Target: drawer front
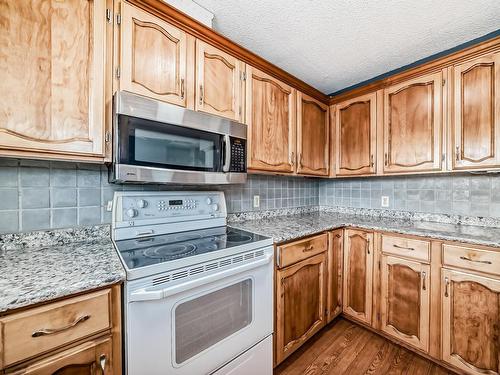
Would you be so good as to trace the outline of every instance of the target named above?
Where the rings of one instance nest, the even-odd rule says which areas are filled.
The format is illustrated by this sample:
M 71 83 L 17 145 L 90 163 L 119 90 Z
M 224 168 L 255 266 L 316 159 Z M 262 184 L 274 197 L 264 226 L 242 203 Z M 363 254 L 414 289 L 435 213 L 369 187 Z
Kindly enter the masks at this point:
M 382 235 L 382 252 L 393 255 L 405 257 L 427 262 L 430 261 L 430 241 L 411 239 L 401 237 Z
M 496 275 L 500 275 L 500 252 L 483 250 L 461 246 L 443 244 L 443 264 L 446 266 L 456 267 Z
M 328 236 L 325 232 L 324 234 L 318 235 L 284 245 L 278 247 L 278 260 L 277 264 L 279 268 L 282 268 L 312 256 L 323 252 L 327 250 Z
M 76 297 L 7 316 L 0 319 L 0 324 L 3 334 L 1 338 L 3 347 L 3 366 L 6 367 L 12 364 L 48 351 L 71 342 L 107 329 L 111 327 L 110 310 L 110 289 Z

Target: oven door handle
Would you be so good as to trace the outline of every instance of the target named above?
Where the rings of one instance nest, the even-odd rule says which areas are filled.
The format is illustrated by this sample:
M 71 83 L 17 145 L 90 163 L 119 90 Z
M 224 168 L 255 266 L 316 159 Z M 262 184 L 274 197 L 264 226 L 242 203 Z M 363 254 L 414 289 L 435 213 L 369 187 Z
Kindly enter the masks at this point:
M 229 172 L 230 168 L 231 158 L 231 147 L 230 136 L 226 134 L 223 139 L 224 154 L 224 158 L 222 170 L 225 173 Z
M 263 258 L 253 262 L 212 274 L 184 283 L 178 284 L 171 287 L 158 290 L 154 290 L 140 289 L 131 293 L 128 302 L 137 302 L 162 299 L 195 288 L 199 286 L 208 284 L 230 276 L 236 275 L 243 272 L 259 267 L 263 266 L 271 262 L 273 258 L 273 254 L 266 254 Z

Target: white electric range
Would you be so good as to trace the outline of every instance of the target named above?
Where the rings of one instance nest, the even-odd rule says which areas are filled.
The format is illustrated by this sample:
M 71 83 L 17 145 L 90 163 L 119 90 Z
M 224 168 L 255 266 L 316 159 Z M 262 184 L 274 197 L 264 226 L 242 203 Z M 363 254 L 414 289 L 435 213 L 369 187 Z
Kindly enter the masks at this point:
M 125 354 L 126 370 L 128 375 L 147 374 L 197 375 L 214 374 L 272 374 L 273 286 L 273 246 L 272 239 L 226 226 L 227 211 L 223 192 L 142 192 L 115 192 L 113 204 L 112 237 L 125 269 L 127 277 L 124 300 Z

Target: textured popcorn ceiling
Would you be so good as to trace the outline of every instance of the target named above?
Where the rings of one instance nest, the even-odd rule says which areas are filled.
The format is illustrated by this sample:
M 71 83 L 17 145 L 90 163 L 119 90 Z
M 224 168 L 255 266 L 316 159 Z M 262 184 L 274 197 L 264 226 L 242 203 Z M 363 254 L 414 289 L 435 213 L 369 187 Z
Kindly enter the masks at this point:
M 330 93 L 357 83 L 476 38 L 500 28 L 500 0 L 304 0 L 194 0 L 199 4 L 215 14 L 214 29 L 325 93 Z

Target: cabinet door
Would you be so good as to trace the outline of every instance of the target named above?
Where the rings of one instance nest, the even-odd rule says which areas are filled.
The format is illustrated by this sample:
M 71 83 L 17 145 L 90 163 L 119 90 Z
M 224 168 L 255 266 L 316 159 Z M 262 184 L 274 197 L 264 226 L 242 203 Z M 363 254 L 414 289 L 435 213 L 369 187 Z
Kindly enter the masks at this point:
M 325 318 L 326 254 L 322 253 L 302 261 L 291 266 L 277 271 L 276 284 L 276 295 L 277 299 L 276 314 L 276 362 L 280 363 L 320 329 L 325 325 Z
M 500 374 L 500 281 L 488 278 L 442 268 L 442 356 L 445 361 L 471 374 Z
M 229 118 L 238 121 L 243 121 L 243 116 L 242 109 L 244 93 L 244 80 L 245 64 L 229 54 L 225 53 L 214 47 L 199 40 L 196 40 L 196 110 Z
M 382 330 L 398 339 L 426 352 L 428 351 L 429 343 L 430 296 L 429 292 L 430 280 L 430 266 L 425 264 L 401 259 L 389 256 L 383 256 L 381 262 L 381 308 Z
M 0 48 L 1 52 L 0 67 L 2 74 L 0 86 L 0 155 L 14 155 L 42 157 L 78 158 L 103 157 L 106 127 L 105 102 L 105 76 L 108 69 L 106 62 L 106 39 L 107 31 L 105 1 L 97 0 L 79 1 L 65 0 L 48 2 L 40 0 L 2 1 L 2 21 L 0 25 Z
M 311 175 L 328 176 L 329 152 L 329 122 L 328 107 L 322 103 L 299 92 L 298 94 L 297 119 L 297 151 L 298 155 L 297 168 L 297 173 L 302 174 Z
M 187 54 L 187 36 L 185 32 L 176 28 L 156 17 L 124 2 L 122 8 L 121 43 L 120 42 L 121 60 L 120 89 L 185 107 L 186 103 L 186 88 L 194 82 L 186 82 Z
M 454 85 L 454 105 L 452 113 L 452 141 L 454 157 L 452 159 L 452 165 L 454 169 L 466 169 L 500 167 L 500 52 L 486 56 L 452 67 L 452 74 Z
M 442 147 L 442 72 L 418 78 L 392 86 L 384 90 L 384 172 L 404 172 L 433 171 L 441 169 Z
M 19 371 L 18 374 L 35 375 L 107 375 L 116 374 L 113 369 L 112 342 L 111 338 L 107 338 L 101 340 L 88 342 L 49 357 L 34 363 Z
M 335 108 L 336 114 L 335 118 L 336 120 L 336 174 L 340 176 L 374 174 L 375 172 L 376 138 L 376 127 L 377 123 L 376 108 L 376 92 L 338 104 Z
M 327 323 L 331 321 L 342 312 L 342 279 L 343 257 L 343 230 L 339 229 L 331 232 L 328 235 L 328 265 L 327 288 Z
M 345 231 L 344 245 L 344 263 L 343 296 L 343 309 L 344 313 L 365 323 L 371 324 L 372 308 L 372 298 L 373 282 L 372 278 L 373 272 L 373 233 L 349 229 Z
M 248 168 L 254 170 L 289 173 L 294 172 L 296 137 L 296 115 L 295 111 L 296 99 L 296 90 L 264 73 L 248 65 L 247 72 L 246 117 L 248 128 Z

